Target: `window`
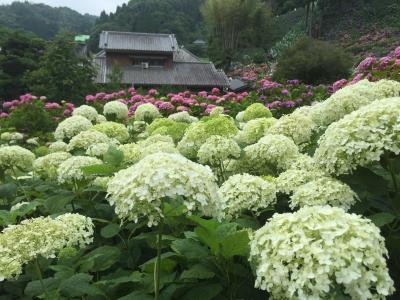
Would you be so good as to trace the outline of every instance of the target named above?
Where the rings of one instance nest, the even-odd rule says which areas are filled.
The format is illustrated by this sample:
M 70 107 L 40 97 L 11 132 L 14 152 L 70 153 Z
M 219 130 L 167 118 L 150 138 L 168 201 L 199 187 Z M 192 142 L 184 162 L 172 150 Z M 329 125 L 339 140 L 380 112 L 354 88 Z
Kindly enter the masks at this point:
M 151 66 L 158 67 L 162 67 L 165 65 L 166 61 L 166 59 L 164 58 L 160 58 L 142 57 L 134 57 L 132 63 L 135 66 L 142 66 L 142 63 L 148 63 L 150 67 Z

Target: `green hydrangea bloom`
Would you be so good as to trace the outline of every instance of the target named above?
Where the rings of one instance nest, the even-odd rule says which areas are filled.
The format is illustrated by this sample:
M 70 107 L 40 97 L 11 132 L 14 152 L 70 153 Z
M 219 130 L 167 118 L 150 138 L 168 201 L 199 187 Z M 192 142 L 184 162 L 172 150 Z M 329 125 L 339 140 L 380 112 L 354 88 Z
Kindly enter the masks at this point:
M 242 118 L 244 122 L 247 122 L 254 119 L 261 118 L 268 118 L 272 117 L 272 114 L 268 108 L 266 107 L 261 103 L 254 103 L 246 108 L 246 110 L 245 110 Z

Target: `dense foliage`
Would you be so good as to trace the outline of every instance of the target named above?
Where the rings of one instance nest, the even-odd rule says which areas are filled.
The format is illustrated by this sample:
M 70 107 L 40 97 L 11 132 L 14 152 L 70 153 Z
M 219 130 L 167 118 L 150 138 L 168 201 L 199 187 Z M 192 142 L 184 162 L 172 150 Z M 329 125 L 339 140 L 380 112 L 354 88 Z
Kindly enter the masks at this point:
M 77 44 L 73 42 L 72 36 L 68 34 L 58 34 L 54 41 L 48 44 L 38 64 L 38 68 L 27 75 L 27 80 L 30 90 L 36 94 L 46 95 L 50 98 L 59 101 L 67 99 L 73 99 L 76 103 L 87 94 L 93 91 L 95 87 L 93 80 L 96 71 L 91 61 L 86 57 L 79 54 L 77 50 Z
M 66 7 L 54 8 L 47 5 L 24 2 L 16 2 L 16 1 L 8 5 L 0 5 L 0 26 L 2 26 L 31 32 L 42 38 L 47 39 L 53 38 L 58 33 L 61 31 L 68 31 L 81 34 L 90 32 L 95 21 L 96 17 L 87 14 L 82 15 L 75 11 Z
M 328 83 L 344 77 L 348 77 L 352 66 L 351 57 L 341 49 L 330 43 L 322 41 L 315 40 L 308 38 L 302 38 L 296 43 L 281 54 L 278 58 L 278 66 L 276 71 L 274 74 L 274 78 L 278 80 L 287 80 L 293 78 L 297 78 L 307 83 L 311 84 Z
M 27 89 L 26 74 L 38 68 L 38 61 L 44 48 L 44 41 L 30 34 L 20 31 L 9 30 L 4 28 L 0 28 L 0 100 L 12 99 L 26 92 Z

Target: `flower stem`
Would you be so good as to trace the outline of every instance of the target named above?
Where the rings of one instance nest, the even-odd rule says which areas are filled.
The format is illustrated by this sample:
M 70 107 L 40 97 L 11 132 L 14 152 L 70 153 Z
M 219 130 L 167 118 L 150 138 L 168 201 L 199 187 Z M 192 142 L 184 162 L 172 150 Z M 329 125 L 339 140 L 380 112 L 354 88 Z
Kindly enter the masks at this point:
M 39 280 L 41 284 L 42 289 L 47 299 L 48 297 L 49 299 L 49 296 L 43 280 L 42 274 L 39 263 L 37 257 L 35 260 L 35 264 L 37 275 L 39 278 Z
M 155 300 L 159 300 L 160 284 L 160 276 L 161 256 L 162 236 L 164 221 L 162 217 L 159 224 L 157 239 L 157 256 L 154 269 L 154 280 Z

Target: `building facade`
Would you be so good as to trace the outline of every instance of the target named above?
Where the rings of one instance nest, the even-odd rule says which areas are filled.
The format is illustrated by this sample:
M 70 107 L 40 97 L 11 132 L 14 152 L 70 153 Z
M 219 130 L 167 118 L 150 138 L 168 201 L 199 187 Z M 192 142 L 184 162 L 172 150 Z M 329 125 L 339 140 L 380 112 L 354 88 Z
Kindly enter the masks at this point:
M 160 34 L 125 32 L 103 31 L 100 36 L 99 46 L 101 50 L 94 58 L 94 62 L 98 71 L 96 79 L 97 83 L 104 84 L 109 81 L 109 76 L 114 67 L 118 67 L 122 72 L 122 83 L 136 87 L 142 86 L 146 87 L 159 86 L 174 86 L 185 87 L 193 89 L 210 89 L 214 87 L 225 88 L 229 88 L 229 81 L 223 70 L 217 70 L 212 63 L 201 62 L 199 58 L 187 50 L 179 46 L 174 34 Z

